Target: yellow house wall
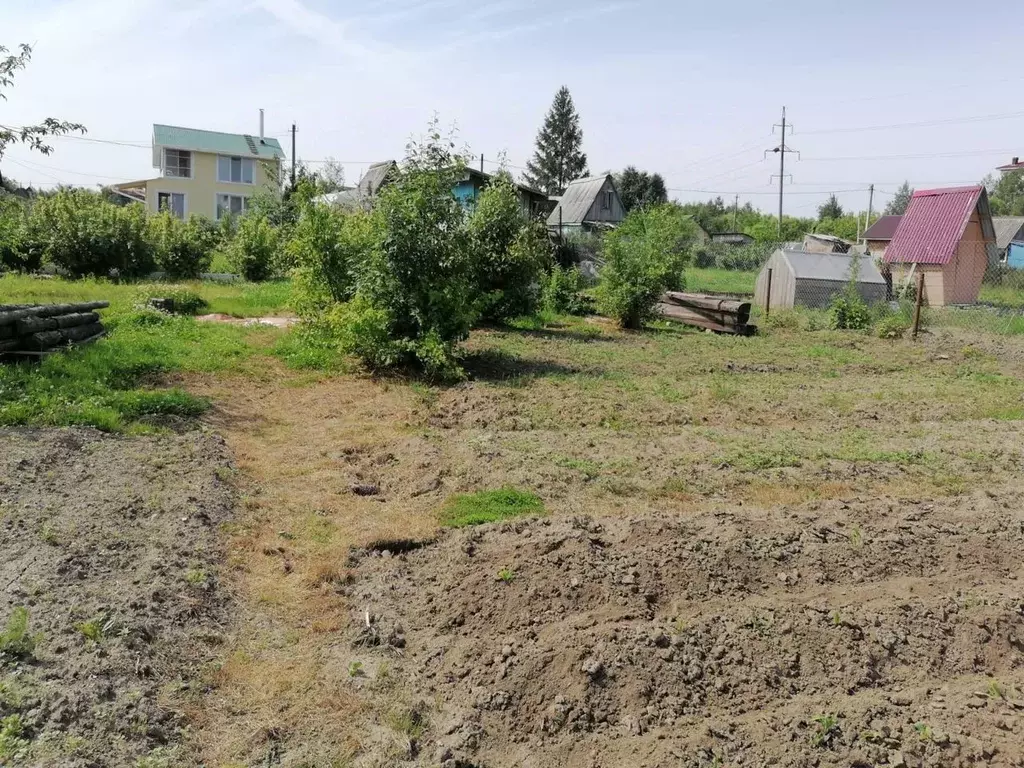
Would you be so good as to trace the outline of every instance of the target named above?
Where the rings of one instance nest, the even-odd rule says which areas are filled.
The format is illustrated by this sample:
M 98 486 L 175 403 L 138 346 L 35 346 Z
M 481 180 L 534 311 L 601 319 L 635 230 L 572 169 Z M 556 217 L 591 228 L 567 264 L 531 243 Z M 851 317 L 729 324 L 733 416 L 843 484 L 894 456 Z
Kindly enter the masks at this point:
M 923 301 L 929 306 L 935 307 L 943 306 L 947 303 L 944 284 L 945 273 L 941 265 L 926 265 L 918 264 L 912 279 L 916 286 L 917 274 L 923 272 L 925 277 Z M 895 287 L 904 282 L 913 265 L 908 263 L 891 264 L 891 268 Z
M 274 179 L 271 189 L 278 189 L 275 169 L 278 161 L 255 160 L 254 184 L 217 182 L 217 154 L 192 152 L 193 178 L 160 177 L 147 182 L 146 189 L 146 208 L 154 213 L 158 211 L 158 193 L 163 192 L 185 194 L 185 215 L 198 214 L 211 219 L 216 219 L 216 195 L 221 194 L 239 195 L 249 197 L 266 188 L 268 177 L 264 166 L 269 166 L 271 171 L 270 178 Z

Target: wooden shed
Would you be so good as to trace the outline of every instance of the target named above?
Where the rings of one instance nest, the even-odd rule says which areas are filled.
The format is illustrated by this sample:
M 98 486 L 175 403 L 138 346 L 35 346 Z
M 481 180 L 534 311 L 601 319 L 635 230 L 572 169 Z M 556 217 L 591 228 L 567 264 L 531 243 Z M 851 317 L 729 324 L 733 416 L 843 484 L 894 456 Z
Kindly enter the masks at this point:
M 557 198 L 557 204 L 548 217 L 547 223 L 549 227 L 568 233 L 573 230 L 592 229 L 617 225 L 625 218 L 626 213 L 611 175 L 579 179 L 570 183 L 562 195 Z
M 768 306 L 769 280 L 769 269 L 771 273 L 770 308 L 791 308 L 797 306 L 813 308 L 826 308 L 836 294 L 845 290 L 850 283 L 852 272 L 856 272 L 856 290 L 868 304 L 884 301 L 886 297 L 886 283 L 871 258 L 860 254 L 817 253 L 794 249 L 778 249 L 767 261 L 758 276 L 755 288 L 755 302 L 762 307 Z
M 987 194 L 983 186 L 974 186 L 915 191 L 907 208 L 885 252 L 884 261 L 890 266 L 894 281 L 898 284 L 915 279 L 915 273 L 924 272 L 924 298 L 931 306 L 976 303 L 986 270 L 998 261 L 996 237 Z

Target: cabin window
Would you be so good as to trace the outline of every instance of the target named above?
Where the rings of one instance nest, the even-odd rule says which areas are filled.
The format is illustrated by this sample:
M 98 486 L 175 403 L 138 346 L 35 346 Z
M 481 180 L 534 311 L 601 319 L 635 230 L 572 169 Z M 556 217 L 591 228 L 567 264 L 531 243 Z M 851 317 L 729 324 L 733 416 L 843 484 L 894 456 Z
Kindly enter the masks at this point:
M 612 207 L 612 191 L 606 191 L 602 193 L 602 209 L 611 211 Z
M 192 174 L 191 152 L 183 150 L 171 149 L 164 149 L 164 162 L 163 175 L 167 177 L 190 178 Z
M 219 221 L 226 213 L 232 216 L 239 216 L 245 213 L 248 208 L 248 197 L 238 195 L 218 194 L 216 200 L 216 217 Z
M 254 179 L 254 160 L 250 158 L 223 156 L 218 156 L 218 182 L 252 184 Z

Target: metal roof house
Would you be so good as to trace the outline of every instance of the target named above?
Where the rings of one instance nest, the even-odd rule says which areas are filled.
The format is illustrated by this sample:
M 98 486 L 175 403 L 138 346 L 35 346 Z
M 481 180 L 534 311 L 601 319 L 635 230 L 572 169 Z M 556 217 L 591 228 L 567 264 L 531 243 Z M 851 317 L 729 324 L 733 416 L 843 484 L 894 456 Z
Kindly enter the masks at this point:
M 548 227 L 567 229 L 595 229 L 604 226 L 615 226 L 625 218 L 626 212 L 614 184 L 612 176 L 610 175 L 579 179 L 571 182 L 561 196 L 557 197 L 557 203 L 547 220 Z
M 886 282 L 871 258 L 857 254 L 818 253 L 795 249 L 780 248 L 768 259 L 758 276 L 755 287 L 755 301 L 760 307 L 791 308 L 798 306 L 822 309 L 827 307 L 834 296 L 849 287 L 851 275 L 856 274 L 855 286 L 858 293 L 868 304 L 885 301 L 887 292 Z M 769 270 L 771 281 L 769 298 Z
M 711 241 L 714 243 L 735 246 L 751 245 L 755 240 L 751 235 L 741 232 L 719 232 L 710 234 Z
M 141 202 L 152 212 L 166 210 L 181 219 L 196 213 L 216 220 L 227 214 L 238 215 L 244 213 L 253 194 L 262 189 L 279 190 L 279 173 L 284 154 L 277 139 L 265 137 L 263 130 L 263 113 L 261 109 L 258 135 L 226 133 L 160 124 L 153 124 L 152 163 L 160 172 L 158 177 L 112 185 L 111 189 L 124 197 Z
M 1015 242 L 1024 243 L 1024 216 L 1001 216 L 992 218 L 994 227 L 999 261 L 1005 264 L 1011 244 Z
M 924 297 L 931 306 L 975 303 L 988 266 L 998 263 L 996 236 L 987 194 L 981 185 L 915 191 L 883 258 L 897 282 L 909 281 L 917 271 L 924 272 Z
M 868 252 L 874 256 L 883 256 L 902 218 L 902 215 L 883 215 L 864 231 L 863 236 Z

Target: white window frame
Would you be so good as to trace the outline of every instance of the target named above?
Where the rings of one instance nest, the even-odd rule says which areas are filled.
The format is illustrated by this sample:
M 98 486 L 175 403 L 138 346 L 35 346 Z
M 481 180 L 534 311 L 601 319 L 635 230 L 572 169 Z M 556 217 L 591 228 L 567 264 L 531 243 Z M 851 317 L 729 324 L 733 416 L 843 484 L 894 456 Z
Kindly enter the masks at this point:
M 241 156 L 217 155 L 216 164 L 216 177 L 218 183 L 251 186 L 255 185 L 256 177 L 256 158 Z M 221 167 L 221 159 L 229 160 L 229 163 L 235 159 L 240 160 L 240 181 L 234 181 L 222 178 L 220 173 Z M 244 167 L 247 160 L 251 164 L 252 172 L 252 181 L 244 181 Z M 229 166 L 229 176 L 230 174 L 230 164 Z
M 170 195 L 173 201 L 173 195 L 182 195 L 182 211 L 181 220 L 185 220 L 188 216 L 188 196 L 185 192 L 166 190 L 158 190 L 156 194 L 156 207 L 157 213 L 162 213 L 162 209 L 160 207 L 160 195 Z M 168 209 L 174 216 L 173 206 L 173 202 L 172 203 L 172 207 Z
M 170 147 L 163 147 L 161 154 L 161 176 L 168 178 L 178 178 L 193 179 L 195 172 L 195 161 L 194 152 L 187 150 Z M 172 151 L 187 154 L 189 158 L 189 174 L 185 176 L 177 174 L 172 175 L 168 173 L 167 156 L 168 151 Z
M 227 209 L 230 215 L 243 215 L 248 211 L 249 203 L 252 195 L 246 195 L 224 192 L 216 192 L 214 199 L 214 218 L 216 222 L 222 218 L 219 211 L 219 197 L 224 196 L 229 198 Z M 242 209 L 240 214 L 232 214 L 230 211 L 230 198 L 237 197 L 242 200 Z

